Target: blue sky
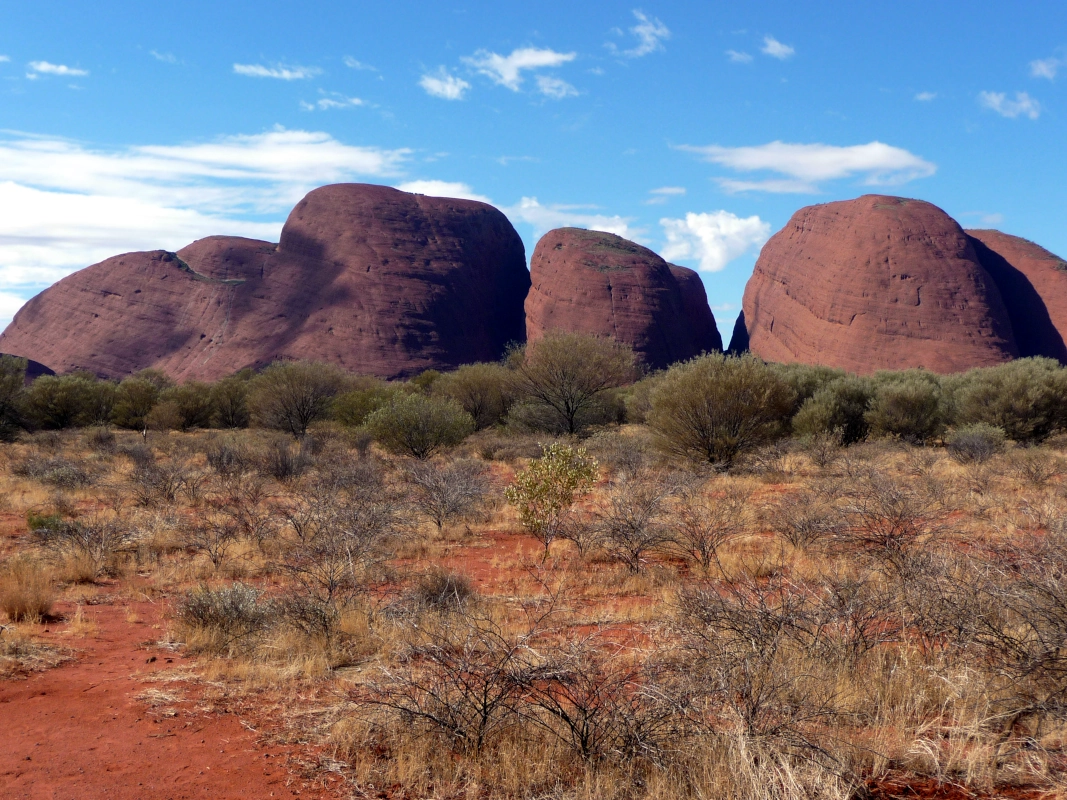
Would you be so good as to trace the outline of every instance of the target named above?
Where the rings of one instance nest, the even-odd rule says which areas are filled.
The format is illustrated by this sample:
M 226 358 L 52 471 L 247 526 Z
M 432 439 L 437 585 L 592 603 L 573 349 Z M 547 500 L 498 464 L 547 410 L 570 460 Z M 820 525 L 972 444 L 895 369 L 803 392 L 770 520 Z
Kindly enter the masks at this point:
M 603 2 L 304 2 L 38 2 L 0 5 L 0 324 L 6 323 L 22 301 L 73 270 L 128 249 L 178 248 L 203 235 L 225 233 L 275 239 L 289 209 L 309 188 L 334 181 L 362 181 L 489 200 L 509 215 L 530 251 L 545 230 L 568 224 L 610 230 L 641 242 L 674 261 L 700 270 L 721 327 L 728 336 L 760 245 L 802 206 L 877 192 L 922 198 L 940 205 L 967 227 L 998 227 L 1067 256 L 1067 128 L 1067 3 L 987 3 Z

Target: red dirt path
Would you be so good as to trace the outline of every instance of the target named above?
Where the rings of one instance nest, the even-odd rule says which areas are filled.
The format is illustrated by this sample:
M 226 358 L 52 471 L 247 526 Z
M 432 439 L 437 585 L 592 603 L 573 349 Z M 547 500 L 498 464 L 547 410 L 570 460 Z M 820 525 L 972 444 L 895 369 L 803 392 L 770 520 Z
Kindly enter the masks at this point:
M 84 609 L 85 620 L 95 623 L 97 630 L 81 640 L 62 635 L 63 625 L 53 625 L 45 636 L 73 646 L 79 651 L 74 661 L 25 680 L 0 682 L 0 796 L 6 800 L 94 800 L 155 800 L 263 798 L 334 798 L 343 796 L 338 786 L 323 787 L 324 778 L 313 781 L 298 774 L 300 758 L 312 755 L 297 748 L 265 744 L 233 715 L 197 713 L 188 702 L 155 709 L 136 697 L 149 689 L 170 689 L 171 685 L 144 682 L 152 673 L 176 668 L 188 659 L 147 644 L 160 637 L 153 625 L 159 618 L 159 608 L 146 603 L 129 606 L 91 606 Z M 145 621 L 129 621 L 127 608 Z

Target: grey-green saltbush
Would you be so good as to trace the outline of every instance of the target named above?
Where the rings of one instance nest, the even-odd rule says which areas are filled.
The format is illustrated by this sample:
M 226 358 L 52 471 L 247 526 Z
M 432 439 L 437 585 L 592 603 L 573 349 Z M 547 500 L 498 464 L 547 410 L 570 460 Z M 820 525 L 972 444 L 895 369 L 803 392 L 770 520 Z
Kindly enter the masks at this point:
M 394 398 L 386 405 L 371 414 L 366 421 L 366 427 L 378 443 L 391 452 L 425 459 L 459 444 L 475 430 L 474 419 L 453 400 L 419 394 L 409 394 Z

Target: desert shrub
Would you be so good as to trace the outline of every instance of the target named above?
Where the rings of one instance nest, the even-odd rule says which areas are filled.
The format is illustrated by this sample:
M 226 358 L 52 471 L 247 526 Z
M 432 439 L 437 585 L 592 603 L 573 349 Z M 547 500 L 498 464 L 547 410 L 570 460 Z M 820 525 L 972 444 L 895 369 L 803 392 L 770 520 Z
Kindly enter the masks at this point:
M 573 523 L 572 510 L 575 502 L 591 490 L 598 476 L 598 463 L 588 456 L 584 448 L 577 448 L 554 442 L 544 448 L 541 456 L 515 475 L 514 482 L 504 490 L 508 501 L 518 509 L 521 526 L 544 545 L 546 558 L 553 540 L 566 535 L 566 528 Z
M 55 582 L 51 571 L 45 565 L 24 556 L 10 559 L 0 567 L 0 608 L 11 622 L 38 621 L 49 615 L 56 598 Z
M 795 547 L 808 547 L 826 539 L 834 537 L 842 531 L 843 517 L 831 500 L 823 494 L 807 489 L 802 490 L 781 495 L 763 511 L 764 520 L 770 530 Z
M 183 422 L 178 404 L 168 399 L 157 403 L 146 416 L 144 421 L 146 429 L 161 432 L 179 430 Z
M 948 412 L 938 376 L 922 370 L 910 370 L 905 372 L 876 374 L 873 381 L 874 393 L 865 415 L 865 421 L 873 435 L 895 437 L 914 444 L 922 444 L 941 435 L 944 431 Z
M 147 417 L 159 400 L 161 389 L 157 382 L 146 378 L 131 377 L 121 381 L 115 391 L 115 397 L 112 413 L 112 421 L 119 427 L 135 430 L 145 430 L 147 426 Z
M 1009 469 L 1019 480 L 1036 487 L 1044 487 L 1055 478 L 1064 474 L 1067 469 L 1067 465 L 1060 456 L 1043 448 L 1024 448 L 1014 452 L 1009 463 Z
M 237 521 L 230 515 L 201 515 L 187 525 L 181 542 L 189 551 L 207 556 L 215 570 L 219 570 L 233 546 L 240 540 L 241 529 Z
M 1006 438 L 1005 432 L 1000 428 L 982 422 L 958 427 L 947 436 L 947 450 L 954 459 L 961 463 L 983 463 L 1004 450 Z
M 994 367 L 975 369 L 963 374 L 945 379 L 945 385 L 951 395 L 955 425 L 960 426 L 982 423 L 1002 429 L 1008 438 L 1020 442 L 1040 442 L 1065 425 L 1067 411 L 1067 372 L 1055 360 L 1046 358 L 1024 358 Z
M 95 401 L 98 392 L 95 378 L 81 373 L 64 376 L 40 376 L 26 389 L 23 399 L 23 414 L 28 424 L 35 429 L 56 430 L 87 425 L 98 420 L 99 416 Z
M 633 424 L 642 424 L 646 422 L 647 415 L 651 407 L 651 396 L 665 372 L 657 372 L 642 378 L 630 386 L 626 388 L 622 396 L 626 414 L 626 422 Z
M 138 504 L 145 507 L 168 506 L 176 503 L 189 478 L 189 471 L 180 461 L 153 463 L 136 467 L 130 478 L 132 494 Z
M 522 427 L 554 433 L 581 434 L 592 425 L 619 421 L 624 414 L 624 407 L 616 390 L 636 378 L 635 358 L 631 348 L 614 340 L 575 333 L 550 332 L 544 338 L 528 343 L 523 349 L 512 354 L 510 361 L 514 366 L 516 403 L 509 412 L 509 423 L 513 420 Z
M 230 477 L 242 474 L 251 470 L 253 466 L 253 456 L 247 449 L 234 440 L 223 439 L 215 442 L 206 449 L 205 457 L 210 467 L 218 474 L 225 477 Z
M 304 361 L 274 362 L 250 382 L 249 403 L 253 420 L 261 426 L 284 431 L 297 436 L 304 436 L 312 422 L 326 418 L 333 400 L 344 386 L 344 374 L 337 368 L 328 364 Z
M 635 478 L 611 485 L 594 512 L 599 540 L 609 556 L 624 565 L 633 575 L 639 572 L 648 555 L 665 548 L 672 540 L 668 503 L 678 486 L 666 476 L 655 473 L 644 473 Z
M 83 488 L 93 483 L 93 476 L 83 463 L 59 457 L 43 458 L 37 455 L 32 455 L 12 465 L 12 472 L 19 476 L 33 478 L 54 487 L 69 490 Z
M 213 386 L 199 382 L 191 381 L 182 385 L 168 389 L 161 394 L 161 403 L 172 403 L 177 413 L 178 421 L 176 429 L 186 431 L 193 429 L 210 427 L 216 415 L 212 394 Z
M 651 442 L 643 430 L 622 432 L 618 429 L 605 429 L 594 434 L 586 441 L 586 448 L 597 460 L 600 464 L 610 470 L 616 477 L 623 478 L 636 475 L 647 465 L 650 459 Z
M 674 552 L 707 574 L 718 559 L 718 551 L 724 544 L 745 532 L 748 525 L 748 505 L 749 493 L 737 487 L 725 486 L 720 489 L 716 483 L 707 484 L 698 483 L 680 486 L 672 507 L 670 521 L 672 528 L 670 544 Z
M 517 460 L 536 458 L 540 456 L 542 450 L 541 443 L 545 437 L 535 434 L 521 434 L 504 429 L 497 428 L 477 432 L 467 440 L 466 445 L 481 458 L 487 461 L 502 461 L 511 463 Z
M 442 375 L 440 371 L 433 369 L 426 369 L 408 380 L 408 384 L 414 389 L 425 394 L 430 393 L 435 383 Z
M 121 446 L 118 451 L 122 455 L 130 459 L 136 469 L 141 469 L 149 466 L 155 463 L 155 454 L 152 448 L 143 443 L 137 443 Z
M 38 544 L 59 558 L 68 560 L 79 570 L 78 577 L 83 580 L 94 581 L 106 572 L 113 571 L 117 554 L 135 538 L 135 532 L 118 520 L 99 517 L 91 517 L 65 521 L 56 515 L 27 515 L 32 538 Z
M 793 402 L 793 390 L 762 361 L 750 355 L 734 357 L 713 353 L 670 368 L 652 395 L 652 407 L 648 415 L 648 425 L 655 434 L 659 444 L 666 452 L 702 462 L 729 466 L 739 454 L 772 440 L 782 434 Z
M 442 464 L 428 461 L 415 463 L 405 470 L 405 478 L 411 489 L 411 501 L 418 512 L 431 520 L 439 531 L 446 523 L 475 519 L 487 502 L 490 486 L 488 471 L 485 465 L 477 461 L 467 460 L 458 460 Z
M 833 379 L 816 391 L 802 406 L 793 419 L 793 431 L 800 436 L 813 436 L 823 434 L 831 434 L 839 437 L 842 444 L 849 445 L 866 439 L 869 433 L 869 426 L 866 416 L 873 394 L 873 387 L 868 379 L 850 376 Z
M 453 399 L 474 419 L 476 429 L 481 430 L 498 424 L 507 413 L 513 401 L 513 375 L 505 366 L 494 363 L 477 363 L 463 366 L 452 372 L 441 375 L 433 384 L 433 394 Z
M 370 415 L 394 399 L 409 392 L 403 384 L 391 384 L 376 378 L 365 377 L 355 379 L 356 387 L 337 395 L 331 406 L 331 417 L 343 425 L 350 427 L 362 426 Z
M 453 400 L 419 394 L 411 394 L 395 398 L 387 405 L 372 413 L 366 420 L 366 426 L 377 442 L 391 452 L 410 456 L 422 460 L 456 446 L 474 431 L 474 419 Z
M 276 604 L 264 596 L 261 591 L 252 586 L 236 583 L 225 588 L 215 589 L 203 586 L 191 592 L 176 608 L 176 616 L 180 624 L 189 629 L 205 635 L 199 643 L 199 649 L 211 652 L 231 654 L 240 648 L 246 648 L 275 623 L 278 613 Z
M 412 590 L 413 599 L 422 607 L 442 611 L 451 611 L 463 608 L 476 594 L 471 581 L 466 576 L 456 572 L 437 568 L 419 576 Z
M 792 388 L 795 393 L 794 406 L 790 416 L 794 416 L 809 398 L 813 396 L 817 391 L 833 381 L 846 376 L 843 370 L 826 366 L 797 363 L 779 364 L 771 364 L 771 369 L 787 384 Z
M 86 429 L 84 435 L 85 442 L 87 446 L 96 451 L 102 453 L 113 453 L 116 446 L 116 438 L 112 429 L 106 425 L 100 425 L 91 427 Z
M 249 387 L 249 381 L 236 376 L 232 376 L 218 381 L 211 386 L 209 401 L 215 413 L 212 422 L 216 427 L 231 429 L 244 428 L 249 425 L 251 417 L 248 401 Z
M 13 441 L 17 436 L 22 424 L 22 407 L 27 360 L 4 354 L 0 356 L 0 441 Z
M 314 461 L 311 451 L 312 444 L 309 438 L 305 436 L 297 442 L 293 442 L 282 439 L 276 439 L 269 444 L 261 455 L 259 461 L 259 468 L 262 473 L 283 482 L 292 481 L 304 474 Z

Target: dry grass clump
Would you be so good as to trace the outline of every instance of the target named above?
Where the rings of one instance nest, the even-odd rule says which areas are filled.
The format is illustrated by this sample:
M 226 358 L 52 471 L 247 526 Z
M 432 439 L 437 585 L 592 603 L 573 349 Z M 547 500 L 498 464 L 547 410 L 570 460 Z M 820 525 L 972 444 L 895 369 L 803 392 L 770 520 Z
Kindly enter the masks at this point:
M 38 622 L 49 616 L 57 596 L 54 576 L 51 570 L 37 560 L 24 556 L 19 556 L 9 560 L 0 567 L 0 608 L 11 622 Z

